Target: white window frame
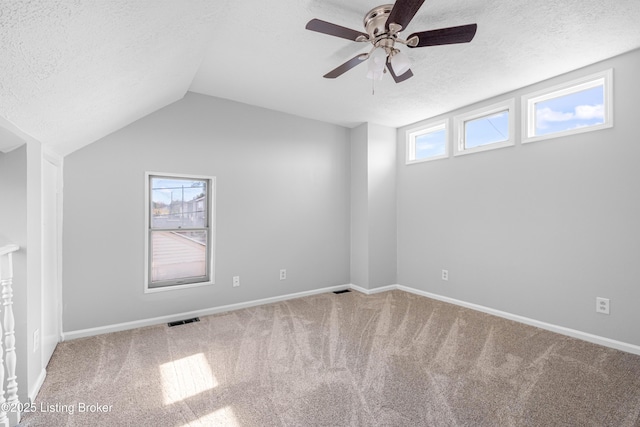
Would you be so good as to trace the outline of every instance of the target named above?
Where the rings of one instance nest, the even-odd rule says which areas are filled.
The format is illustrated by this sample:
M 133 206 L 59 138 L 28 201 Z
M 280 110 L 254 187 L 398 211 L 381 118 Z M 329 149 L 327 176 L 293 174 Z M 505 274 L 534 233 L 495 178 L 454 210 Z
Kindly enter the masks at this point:
M 144 194 L 145 215 L 144 277 L 144 293 L 151 293 L 178 290 L 211 285 L 215 283 L 215 270 L 214 266 L 215 252 L 215 210 L 216 180 L 214 176 L 209 176 L 186 174 L 146 171 L 145 174 Z M 164 286 L 154 287 L 150 287 L 150 261 L 151 217 L 150 204 L 151 206 L 150 181 L 151 177 L 157 176 L 162 177 L 188 179 L 207 180 L 209 184 L 208 193 L 208 206 L 207 210 L 208 222 L 208 260 L 207 258 L 209 275 L 206 281 L 181 284 L 172 284 Z
M 409 129 L 405 132 L 406 138 L 406 165 L 419 163 L 446 158 L 449 158 L 449 120 L 447 119 L 429 122 L 419 126 Z M 416 142 L 415 141 L 417 137 L 434 132 L 440 131 L 441 130 L 445 130 L 445 152 L 444 154 L 417 160 L 415 157 L 416 150 L 415 149 Z
M 609 69 L 604 71 L 573 80 L 548 88 L 524 95 L 522 99 L 522 143 L 534 142 L 549 139 L 610 128 L 613 126 L 613 69 Z M 604 124 L 583 127 L 542 135 L 535 135 L 536 126 L 535 107 L 537 103 L 568 95 L 603 85 L 604 93 Z
M 454 117 L 454 156 L 462 155 L 497 149 L 515 145 L 515 136 L 514 124 L 515 122 L 515 97 L 507 100 L 467 112 Z M 465 148 L 465 123 L 504 111 L 508 111 L 508 135 L 507 140 L 471 148 Z

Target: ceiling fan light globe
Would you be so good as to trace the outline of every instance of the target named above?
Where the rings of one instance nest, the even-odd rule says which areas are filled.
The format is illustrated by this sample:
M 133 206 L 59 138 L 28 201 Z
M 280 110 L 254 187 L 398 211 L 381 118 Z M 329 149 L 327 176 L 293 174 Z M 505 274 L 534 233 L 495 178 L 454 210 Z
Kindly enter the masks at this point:
M 411 65 L 409 58 L 404 54 L 402 52 L 398 52 L 392 57 L 390 62 L 394 72 L 398 76 L 402 75 L 410 69 Z
M 375 80 L 382 80 L 384 72 L 384 69 L 380 70 L 375 70 L 369 69 L 366 76 L 368 79 Z
M 371 68 L 373 67 L 377 69 L 382 68 L 384 68 L 384 66 L 386 59 L 386 52 L 382 49 L 377 48 L 370 54 L 369 61 L 369 67 Z
M 386 61 L 386 54 L 384 50 L 380 49 L 376 49 L 370 56 L 368 63 L 368 67 L 367 78 L 375 80 L 381 80 L 384 72 Z

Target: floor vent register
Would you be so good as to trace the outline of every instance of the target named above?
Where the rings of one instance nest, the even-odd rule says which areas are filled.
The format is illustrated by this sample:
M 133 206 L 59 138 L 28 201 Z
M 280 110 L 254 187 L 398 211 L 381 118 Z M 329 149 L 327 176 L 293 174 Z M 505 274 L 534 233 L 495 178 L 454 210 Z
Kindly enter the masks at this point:
M 171 322 L 168 323 L 168 326 L 171 327 L 197 322 L 201 321 L 200 320 L 198 317 L 194 317 L 196 318 L 193 318 L 182 320 Z

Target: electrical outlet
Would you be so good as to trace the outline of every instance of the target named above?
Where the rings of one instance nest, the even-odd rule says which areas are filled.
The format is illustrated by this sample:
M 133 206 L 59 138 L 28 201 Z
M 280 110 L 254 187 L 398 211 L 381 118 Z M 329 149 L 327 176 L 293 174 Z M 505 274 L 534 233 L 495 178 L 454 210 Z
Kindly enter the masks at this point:
M 35 353 L 37 349 L 38 350 L 40 346 L 40 330 L 38 329 L 36 329 L 33 334 L 33 350 Z
M 443 268 L 442 273 L 442 280 L 447 281 L 448 281 L 448 270 L 444 270 Z
M 286 269 L 281 269 L 280 272 L 280 280 L 285 280 L 286 278 Z
M 234 276 L 233 279 L 233 287 L 237 287 L 240 286 L 240 277 L 238 276 Z
M 604 314 L 610 314 L 610 300 L 606 298 L 597 297 L 596 300 L 596 312 Z

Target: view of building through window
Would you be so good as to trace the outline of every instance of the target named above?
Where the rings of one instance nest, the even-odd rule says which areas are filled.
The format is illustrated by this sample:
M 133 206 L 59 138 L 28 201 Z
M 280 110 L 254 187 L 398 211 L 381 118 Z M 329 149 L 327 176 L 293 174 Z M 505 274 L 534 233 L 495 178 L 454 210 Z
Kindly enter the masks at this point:
M 152 205 L 151 224 L 153 228 L 202 228 L 206 226 L 206 181 L 156 177 L 151 177 L 151 191 Z
M 162 285 L 188 283 L 196 281 L 206 281 L 209 273 L 207 265 L 209 241 L 208 206 L 208 180 L 154 176 L 150 176 L 150 187 L 150 285 L 162 283 Z

